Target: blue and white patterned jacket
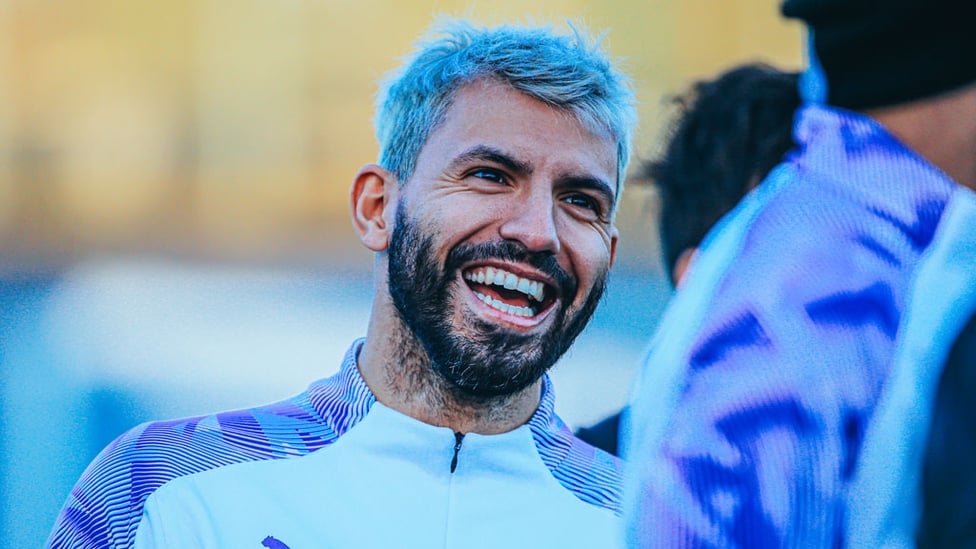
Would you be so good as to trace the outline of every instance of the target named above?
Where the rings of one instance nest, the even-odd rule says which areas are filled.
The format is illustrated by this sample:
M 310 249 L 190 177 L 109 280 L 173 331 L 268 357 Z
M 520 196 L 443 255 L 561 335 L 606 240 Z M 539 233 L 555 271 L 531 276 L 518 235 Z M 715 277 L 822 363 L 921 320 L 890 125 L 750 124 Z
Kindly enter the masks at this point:
M 451 430 L 422 423 L 376 401 L 355 365 L 362 340 L 352 344 L 337 375 L 312 384 L 306 392 L 286 401 L 257 408 L 188 419 L 144 424 L 119 437 L 94 460 L 72 491 L 47 544 L 52 547 L 90 548 L 169 547 L 264 547 L 295 549 L 317 547 L 503 547 L 507 546 L 578 547 L 604 546 L 620 536 L 620 466 L 617 459 L 578 440 L 553 412 L 554 397 L 550 381 L 545 378 L 540 406 L 527 425 L 500 435 L 467 434 L 460 440 Z
M 708 235 L 685 281 L 668 310 L 646 356 L 625 434 L 625 511 L 628 545 L 652 547 L 913 547 L 920 467 L 935 389 L 948 349 L 976 307 L 976 193 L 959 185 L 903 145 L 871 118 L 811 103 L 800 110 L 794 134 L 799 148 Z

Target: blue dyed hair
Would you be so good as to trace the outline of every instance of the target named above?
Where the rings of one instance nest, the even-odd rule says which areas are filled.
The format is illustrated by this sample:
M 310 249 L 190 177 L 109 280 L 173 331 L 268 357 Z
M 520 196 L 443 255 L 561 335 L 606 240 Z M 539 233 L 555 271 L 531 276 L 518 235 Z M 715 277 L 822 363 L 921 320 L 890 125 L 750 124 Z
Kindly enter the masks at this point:
M 457 91 L 465 85 L 485 78 L 497 81 L 555 108 L 570 113 L 584 127 L 595 134 L 612 138 L 617 147 L 617 182 L 618 194 L 624 178 L 630 154 L 632 130 L 636 120 L 634 97 L 628 78 L 616 69 L 613 62 L 599 47 L 573 28 L 570 35 L 557 35 L 551 29 L 504 26 L 493 28 L 477 28 L 463 21 L 450 20 L 435 28 L 398 70 L 394 71 L 381 86 L 377 100 L 376 131 L 380 147 L 379 164 L 394 174 L 402 184 L 413 175 L 417 158 L 430 135 L 443 121 Z

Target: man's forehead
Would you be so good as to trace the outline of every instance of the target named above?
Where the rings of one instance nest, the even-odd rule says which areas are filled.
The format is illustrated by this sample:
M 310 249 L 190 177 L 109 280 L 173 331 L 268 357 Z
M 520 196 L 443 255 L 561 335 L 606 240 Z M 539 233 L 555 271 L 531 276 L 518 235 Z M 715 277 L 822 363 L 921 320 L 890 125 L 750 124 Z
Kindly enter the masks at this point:
M 563 159 L 568 166 L 576 162 L 611 170 L 615 182 L 617 163 L 617 144 L 608 131 L 594 131 L 582 122 L 572 111 L 553 106 L 504 84 L 492 81 L 478 81 L 462 87 L 456 92 L 441 122 L 428 137 L 428 143 L 440 139 L 453 140 L 456 146 L 453 156 L 462 154 L 468 149 L 479 146 L 505 151 L 510 157 L 537 164 L 546 159 Z M 582 153 L 586 158 L 577 158 Z

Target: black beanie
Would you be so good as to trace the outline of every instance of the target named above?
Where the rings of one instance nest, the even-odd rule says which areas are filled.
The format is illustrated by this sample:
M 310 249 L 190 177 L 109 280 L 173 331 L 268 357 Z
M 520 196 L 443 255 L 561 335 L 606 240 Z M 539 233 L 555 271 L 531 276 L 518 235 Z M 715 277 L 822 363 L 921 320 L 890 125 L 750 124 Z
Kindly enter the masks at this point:
M 956 89 L 976 80 L 976 0 L 785 0 L 781 7 L 783 15 L 803 20 L 812 32 L 813 46 L 826 78 L 828 104 L 854 110 L 894 105 L 933 96 Z

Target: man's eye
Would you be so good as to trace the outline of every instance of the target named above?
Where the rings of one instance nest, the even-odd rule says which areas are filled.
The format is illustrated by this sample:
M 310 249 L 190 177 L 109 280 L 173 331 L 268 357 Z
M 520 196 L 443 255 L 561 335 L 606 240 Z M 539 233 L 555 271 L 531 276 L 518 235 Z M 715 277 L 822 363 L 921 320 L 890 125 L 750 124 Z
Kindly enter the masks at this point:
M 565 197 L 563 201 L 573 206 L 589 210 L 593 212 L 597 216 L 601 215 L 602 208 L 596 200 L 586 195 L 580 194 L 574 194 Z
M 501 184 L 505 184 L 507 179 L 499 172 L 495 170 L 481 168 L 470 172 L 471 176 Z

